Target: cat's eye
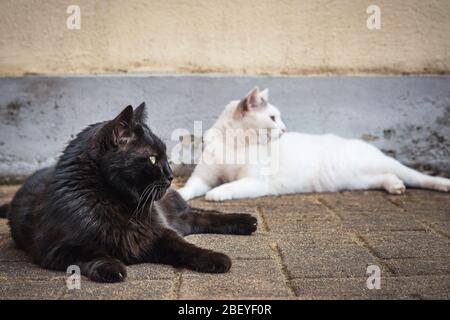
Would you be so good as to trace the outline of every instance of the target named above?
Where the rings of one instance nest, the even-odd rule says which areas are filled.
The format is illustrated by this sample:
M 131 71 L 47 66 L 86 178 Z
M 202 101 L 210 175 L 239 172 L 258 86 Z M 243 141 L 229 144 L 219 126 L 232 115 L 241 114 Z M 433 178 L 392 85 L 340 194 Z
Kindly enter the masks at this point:
M 270 119 L 275 122 L 276 120 L 275 116 L 270 116 Z
M 152 155 L 150 157 L 149 155 L 149 160 L 150 164 L 154 165 L 155 164 L 157 159 L 156 156 Z

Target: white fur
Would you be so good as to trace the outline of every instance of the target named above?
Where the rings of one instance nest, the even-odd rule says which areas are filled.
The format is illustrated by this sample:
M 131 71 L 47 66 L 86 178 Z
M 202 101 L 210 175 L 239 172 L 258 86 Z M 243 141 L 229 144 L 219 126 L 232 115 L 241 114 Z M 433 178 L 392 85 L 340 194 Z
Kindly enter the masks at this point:
M 216 201 L 293 193 L 316 192 L 330 192 L 344 190 L 384 189 L 391 194 L 402 194 L 405 190 L 405 185 L 448 192 L 450 188 L 450 179 L 428 176 L 405 166 L 396 160 L 385 155 L 375 147 L 363 141 L 352 139 L 345 139 L 332 134 L 314 135 L 291 132 L 283 134 L 286 128 L 276 107 L 268 103 L 268 89 L 261 92 L 255 87 L 243 100 L 231 102 L 213 126 L 206 134 L 205 146 L 201 160 L 184 187 L 178 190 L 185 200 L 204 195 L 207 200 Z M 224 141 L 219 133 L 237 129 L 270 129 L 269 140 L 248 145 L 233 141 Z M 261 155 L 256 163 L 224 164 L 221 159 L 225 147 L 231 148 L 238 154 L 243 154 L 247 150 L 259 150 Z M 239 112 L 243 105 L 248 106 L 244 112 Z

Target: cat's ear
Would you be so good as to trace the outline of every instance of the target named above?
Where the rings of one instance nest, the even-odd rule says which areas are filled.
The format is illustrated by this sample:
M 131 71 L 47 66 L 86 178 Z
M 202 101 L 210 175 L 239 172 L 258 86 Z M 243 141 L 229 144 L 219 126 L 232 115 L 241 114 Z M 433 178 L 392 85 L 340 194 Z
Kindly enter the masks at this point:
M 129 105 L 114 119 L 111 121 L 112 131 L 112 141 L 114 145 L 125 144 L 130 140 L 132 133 L 133 119 L 134 115 L 133 113 L 133 109 L 131 105 Z
M 143 123 L 146 121 L 147 117 L 146 106 L 145 102 L 142 102 L 134 111 L 134 118 L 136 122 Z
M 256 86 L 250 91 L 242 101 L 243 103 L 244 112 L 251 111 L 251 109 L 257 107 L 259 104 L 259 88 Z
M 259 88 L 258 87 L 254 87 L 239 103 L 236 110 L 235 117 L 239 117 L 255 108 L 259 106 L 260 102 L 259 92 Z
M 264 89 L 264 90 L 260 92 L 260 97 L 266 102 L 268 102 L 269 98 L 269 89 L 268 88 Z
M 131 128 L 133 121 L 133 109 L 131 105 L 128 105 L 127 107 L 122 110 L 116 118 L 112 120 L 112 121 L 116 123 L 120 123 L 124 126 L 130 127 Z

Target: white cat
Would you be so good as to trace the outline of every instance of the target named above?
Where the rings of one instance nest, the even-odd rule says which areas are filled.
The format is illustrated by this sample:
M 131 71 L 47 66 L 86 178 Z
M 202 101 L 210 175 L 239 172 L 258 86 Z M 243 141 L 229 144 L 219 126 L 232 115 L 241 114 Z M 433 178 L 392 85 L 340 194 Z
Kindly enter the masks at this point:
M 385 155 L 375 147 L 363 141 L 343 138 L 331 134 L 315 135 L 290 132 L 285 134 L 286 128 L 280 117 L 280 112 L 276 107 L 268 103 L 268 90 L 260 91 L 255 87 L 242 101 L 233 101 L 229 103 L 214 125 L 206 133 L 202 157 L 186 184 L 179 192 L 186 200 L 206 194 L 205 200 L 217 201 L 293 193 L 316 192 L 331 192 L 345 190 L 383 189 L 392 194 L 401 194 L 405 192 L 405 185 L 448 192 L 450 188 L 450 179 L 428 176 L 405 166 L 396 160 Z M 258 156 L 256 161 L 229 163 L 222 158 L 231 152 L 248 160 L 243 154 L 256 151 Z M 237 134 L 237 139 L 223 139 L 230 131 Z M 257 139 L 245 139 L 243 135 L 253 131 Z

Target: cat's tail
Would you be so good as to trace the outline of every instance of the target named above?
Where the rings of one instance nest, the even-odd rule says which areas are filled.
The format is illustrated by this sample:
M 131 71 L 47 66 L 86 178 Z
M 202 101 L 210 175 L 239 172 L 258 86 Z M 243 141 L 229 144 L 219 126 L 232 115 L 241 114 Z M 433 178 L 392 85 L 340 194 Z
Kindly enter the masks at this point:
M 8 203 L 6 204 L 4 204 L 0 206 L 0 218 L 7 218 L 7 216 L 9 209 L 10 204 Z
M 390 172 L 394 174 L 404 182 L 406 186 L 435 190 L 445 192 L 450 192 L 450 179 L 445 178 L 441 177 L 436 177 L 424 174 L 408 167 L 395 160 L 390 164 Z

